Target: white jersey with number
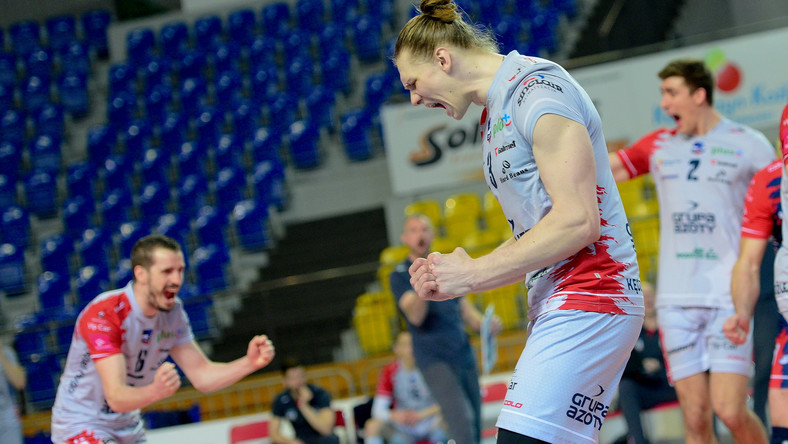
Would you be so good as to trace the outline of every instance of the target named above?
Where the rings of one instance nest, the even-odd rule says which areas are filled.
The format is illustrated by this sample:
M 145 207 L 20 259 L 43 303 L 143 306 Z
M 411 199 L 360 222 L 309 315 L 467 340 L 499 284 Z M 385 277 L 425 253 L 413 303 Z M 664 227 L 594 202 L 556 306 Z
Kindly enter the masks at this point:
M 738 257 L 739 241 L 746 190 L 753 175 L 775 159 L 775 150 L 762 133 L 723 117 L 720 122 L 704 136 L 689 136 L 680 134 L 675 130 L 661 129 L 651 133 L 618 154 L 631 177 L 651 172 L 656 187 L 660 209 L 660 244 L 657 307 L 682 306 L 732 308 L 733 304 L 730 292 L 731 271 Z
M 484 169 L 488 187 L 500 203 L 515 237 L 519 238 L 540 221 L 552 208 L 552 202 L 541 180 L 532 149 L 533 131 L 537 121 L 544 114 L 556 114 L 580 123 L 587 128 L 592 142 L 596 168 L 596 187 L 599 210 L 601 235 L 599 239 L 572 256 L 542 269 L 531 272 L 526 276 L 531 320 L 548 311 L 574 309 L 593 312 L 643 315 L 643 302 L 635 251 L 628 224 L 610 168 L 599 116 L 587 94 L 565 70 L 555 63 L 539 58 L 523 56 L 514 51 L 506 56 L 491 85 L 486 106 L 481 119 L 483 143 Z
M 105 399 L 102 382 L 93 362 L 119 353 L 123 353 L 126 363 L 126 381 L 128 385 L 138 387 L 151 384 L 156 371 L 166 360 L 172 347 L 194 341 L 192 331 L 181 301 L 177 298 L 173 309 L 168 312 L 158 312 L 154 317 L 145 317 L 135 298 L 131 282 L 126 287 L 103 293 L 93 300 L 79 315 L 52 411 L 52 439 L 64 440 L 81 430 L 80 425 L 121 429 L 140 420 L 140 412 L 117 413 L 110 409 Z

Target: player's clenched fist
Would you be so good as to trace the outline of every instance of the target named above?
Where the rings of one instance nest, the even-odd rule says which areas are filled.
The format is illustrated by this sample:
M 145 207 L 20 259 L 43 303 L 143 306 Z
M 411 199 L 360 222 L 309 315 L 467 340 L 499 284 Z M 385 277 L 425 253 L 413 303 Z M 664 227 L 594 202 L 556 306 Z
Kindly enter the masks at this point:
M 247 352 L 247 356 L 256 368 L 259 369 L 266 366 L 273 360 L 275 353 L 274 347 L 271 340 L 265 335 L 258 335 L 253 337 L 249 344 Z
M 170 396 L 176 392 L 181 385 L 181 381 L 180 376 L 177 371 L 174 364 L 170 362 L 164 362 L 157 370 L 155 374 L 153 383 L 156 393 L 163 399 Z

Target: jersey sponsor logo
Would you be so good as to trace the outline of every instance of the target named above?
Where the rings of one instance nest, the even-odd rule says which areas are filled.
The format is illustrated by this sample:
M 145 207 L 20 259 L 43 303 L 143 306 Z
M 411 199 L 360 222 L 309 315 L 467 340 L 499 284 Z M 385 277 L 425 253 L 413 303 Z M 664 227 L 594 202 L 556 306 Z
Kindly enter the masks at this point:
M 149 344 L 150 342 L 151 337 L 152 333 L 152 329 L 147 329 L 142 332 L 142 343 L 145 344 Z
M 161 342 L 162 340 L 171 338 L 176 337 L 176 333 L 171 331 L 163 331 L 158 334 L 157 338 L 157 342 Z
M 488 172 L 488 178 L 490 186 L 496 189 L 498 188 L 498 187 L 492 168 L 492 162 L 491 158 L 493 154 L 488 152 L 487 160 L 486 161 Z
M 97 331 L 107 333 L 111 332 L 112 328 L 103 321 L 96 322 L 92 322 L 88 321 L 86 325 L 87 329 L 93 331 Z
M 529 172 L 529 168 L 523 168 L 517 171 L 510 172 L 506 173 L 506 168 L 508 168 L 508 164 L 504 169 L 502 169 L 503 176 L 499 178 L 500 182 L 503 183 L 507 182 L 507 181 Z
M 640 293 L 642 292 L 641 282 L 640 279 L 634 278 L 627 278 L 626 281 L 626 285 L 628 290 L 633 291 Z
M 80 362 L 80 370 L 68 384 L 68 392 L 72 393 L 75 391 L 79 384 L 80 379 L 85 376 L 85 372 L 87 368 L 89 363 L 91 362 L 90 354 L 91 353 L 87 352 L 82 355 Z
M 671 349 L 667 351 L 667 355 L 673 355 L 673 354 L 692 349 L 697 345 L 693 342 L 688 344 Z
M 738 168 L 739 164 L 737 163 L 731 162 L 715 159 L 711 159 L 711 163 L 712 165 L 717 166 L 729 168 Z
M 106 334 L 91 334 L 88 341 L 92 344 L 95 351 L 110 351 L 114 349 L 109 338 Z
M 703 154 L 705 151 L 705 149 L 702 142 L 695 142 L 692 146 L 691 150 L 692 154 L 699 155 Z
M 719 170 L 716 174 L 712 176 L 708 176 L 707 179 L 710 182 L 717 183 L 721 183 L 731 185 L 732 181 L 728 178 L 726 170 Z
M 526 79 L 523 83 L 524 87 L 520 93 L 517 100 L 517 105 L 520 106 L 525 98 L 533 89 L 538 88 L 545 89 L 560 93 L 563 93 L 562 87 L 559 85 L 546 79 L 545 75 L 537 74 Z
M 774 285 L 774 288 L 775 294 L 780 294 L 780 295 L 788 293 L 788 281 L 776 281 Z
M 504 406 L 512 407 L 518 409 L 522 408 L 523 404 L 519 402 L 514 402 L 510 400 L 505 400 L 504 402 Z
M 601 430 L 602 423 L 608 412 L 609 406 L 594 398 L 601 396 L 606 391 L 601 385 L 597 384 L 598 387 L 594 389 L 594 392 L 598 391 L 600 392 L 592 396 L 577 392 L 572 396 L 570 405 L 566 412 L 567 416 L 583 424 L 592 426 L 598 430 Z
M 492 138 L 494 138 L 503 131 L 505 127 L 509 127 L 512 123 L 511 117 L 507 114 L 504 114 L 492 127 L 492 133 L 491 137 L 488 132 L 488 142 Z M 488 124 L 489 126 L 489 121 Z
M 720 155 L 729 156 L 742 157 L 744 153 L 741 149 L 736 150 L 722 147 L 711 147 L 711 155 Z
M 496 157 L 500 154 L 505 152 L 511 149 L 516 148 L 516 141 L 512 139 L 511 143 L 505 144 L 504 144 L 499 147 L 494 148 L 494 152 Z
M 693 259 L 710 260 L 715 261 L 719 259 L 717 253 L 712 249 L 706 250 L 702 248 L 697 248 L 693 250 L 688 252 L 680 252 L 676 253 L 676 259 Z
M 679 212 L 674 212 L 671 217 L 673 223 L 674 233 L 690 233 L 694 234 L 701 233 L 707 233 L 712 234 L 716 226 L 716 219 L 714 213 L 706 212 L 693 212 L 698 207 L 698 203 L 693 201 L 689 201 L 690 205 L 689 211 Z

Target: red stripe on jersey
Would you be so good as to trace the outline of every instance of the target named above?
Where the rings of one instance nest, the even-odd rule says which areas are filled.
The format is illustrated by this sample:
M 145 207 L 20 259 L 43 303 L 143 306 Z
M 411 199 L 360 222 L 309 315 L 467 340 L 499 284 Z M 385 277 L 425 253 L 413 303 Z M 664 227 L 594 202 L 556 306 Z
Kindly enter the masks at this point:
M 768 239 L 773 232 L 775 223 L 780 223 L 777 215 L 780 204 L 780 184 L 782 173 L 782 162 L 776 160 L 756 173 L 751 180 L 746 194 L 741 233 L 742 237 L 758 239 Z
M 613 298 L 606 295 L 615 294 L 623 294 L 622 272 L 628 269 L 630 265 L 614 261 L 609 252 L 609 247 L 604 241 L 614 241 L 613 236 L 603 236 L 591 246 L 586 247 L 561 266 L 555 269 L 551 274 L 552 279 L 557 279 L 555 288 L 556 294 L 564 294 L 566 299 L 559 309 L 575 309 L 595 312 L 625 314 L 623 310 L 616 305 L 615 300 L 620 298 Z M 625 296 L 621 300 L 629 300 Z
M 658 142 L 663 136 L 676 134 L 676 129 L 671 130 L 663 128 L 652 132 L 643 137 L 627 148 L 617 151 L 616 153 L 629 174 L 630 178 L 650 172 L 650 167 L 649 160 L 652 154 L 658 147 Z
M 91 303 L 81 315 L 77 327 L 80 335 L 87 344 L 92 359 L 101 359 L 121 352 L 123 331 L 122 324 L 132 309 L 126 292 L 120 292 Z
M 83 430 L 81 433 L 73 437 L 67 438 L 66 443 L 69 444 L 103 444 L 104 442 L 103 440 L 95 436 L 94 432 L 86 430 Z
M 388 396 L 393 398 L 394 384 L 394 376 L 397 371 L 399 366 L 398 361 L 394 361 L 386 365 L 381 371 L 376 390 L 376 394 L 379 395 Z
M 779 129 L 779 137 L 782 144 L 783 161 L 785 162 L 786 156 L 788 156 L 788 105 L 786 105 L 783 110 L 781 117 Z

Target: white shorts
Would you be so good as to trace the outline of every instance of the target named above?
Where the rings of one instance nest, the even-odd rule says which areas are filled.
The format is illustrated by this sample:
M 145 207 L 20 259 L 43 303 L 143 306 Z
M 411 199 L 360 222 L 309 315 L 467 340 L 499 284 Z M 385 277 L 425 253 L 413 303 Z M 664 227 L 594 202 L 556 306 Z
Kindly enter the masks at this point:
M 514 371 L 496 427 L 556 444 L 585 444 L 597 442 L 599 431 L 642 326 L 643 318 L 635 315 L 619 315 L 571 310 L 555 310 L 540 315 L 529 326 L 531 330 L 524 350 Z
M 740 346 L 733 345 L 723 334 L 722 327 L 725 321 L 735 312 L 733 308 L 693 307 L 672 307 L 658 307 L 658 323 L 668 376 L 671 383 L 706 371 L 714 373 L 734 373 L 750 377 L 753 367 L 753 354 L 752 334 L 748 335 L 747 342 Z

